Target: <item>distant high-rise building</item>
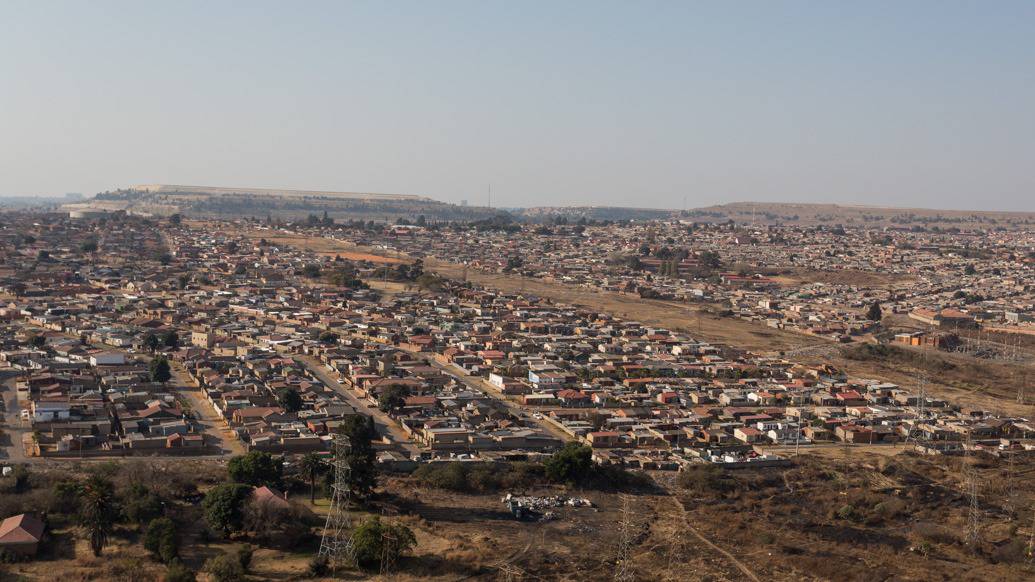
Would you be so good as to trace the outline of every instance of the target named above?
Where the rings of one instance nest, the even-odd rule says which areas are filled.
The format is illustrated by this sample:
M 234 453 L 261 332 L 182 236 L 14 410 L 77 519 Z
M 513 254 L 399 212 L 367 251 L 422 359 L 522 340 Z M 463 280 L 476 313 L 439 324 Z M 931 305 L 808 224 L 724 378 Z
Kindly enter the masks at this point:
M 64 195 L 65 199 L 70 200 L 81 200 L 85 197 L 82 193 L 78 193 L 76 192 L 74 193 L 67 193 Z
M 468 202 L 466 199 L 462 199 L 464 200 L 461 200 L 460 205 L 462 207 L 466 207 L 468 206 Z

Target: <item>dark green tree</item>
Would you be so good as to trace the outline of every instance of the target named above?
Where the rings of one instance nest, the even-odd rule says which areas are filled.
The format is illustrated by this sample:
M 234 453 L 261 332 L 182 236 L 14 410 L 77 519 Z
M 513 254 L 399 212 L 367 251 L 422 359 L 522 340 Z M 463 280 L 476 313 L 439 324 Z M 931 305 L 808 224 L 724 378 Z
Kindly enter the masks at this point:
M 227 467 L 230 477 L 235 482 L 258 486 L 266 485 L 271 486 L 279 486 L 283 475 L 283 459 L 262 451 L 250 451 L 244 455 L 232 457 Z
M 410 391 L 405 385 L 393 384 L 385 388 L 378 396 L 378 406 L 380 410 L 387 412 L 401 408 L 405 403 L 405 399 L 410 395 Z
M 868 320 L 875 321 L 881 321 L 883 316 L 882 310 L 879 302 L 874 301 L 868 308 L 866 316 Z
M 170 518 L 160 517 L 150 521 L 143 538 L 143 546 L 150 552 L 164 563 L 169 564 L 178 557 L 178 544 L 175 524 Z
M 179 347 L 179 338 L 178 333 L 174 330 L 168 330 L 163 332 L 160 339 L 162 343 L 165 347 L 174 348 L 174 349 Z
M 722 266 L 721 260 L 718 253 L 709 250 L 702 252 L 699 258 L 702 265 L 710 269 L 716 269 Z
M 95 556 L 100 556 L 104 548 L 108 543 L 118 512 L 117 501 L 111 481 L 97 475 L 92 475 L 83 484 L 79 498 L 81 504 L 79 514 L 79 523 L 87 532 L 91 549 Z
M 377 481 L 375 462 L 375 454 L 371 441 L 376 435 L 373 425 L 372 417 L 356 414 L 345 417 L 339 430 L 349 438 L 351 447 L 348 456 L 350 471 L 350 486 L 353 492 L 360 496 L 366 496 L 371 492 Z
M 152 332 L 148 332 L 143 341 L 143 347 L 153 354 L 160 346 L 160 341 L 156 335 Z
M 358 526 L 353 533 L 354 553 L 358 565 L 366 569 L 375 569 L 379 567 L 383 558 L 388 558 L 393 561 L 416 545 L 416 539 L 412 531 L 406 525 L 386 523 L 382 522 L 378 516 L 369 518 Z
M 227 535 L 235 531 L 239 531 L 242 526 L 245 505 L 254 490 L 251 486 L 240 483 L 227 483 L 215 487 L 207 493 L 202 503 L 207 524 L 213 529 Z
M 299 392 L 291 388 L 282 388 L 277 394 L 277 399 L 280 406 L 287 412 L 292 413 L 301 410 L 303 404 L 303 400 Z
M 163 504 L 161 498 L 155 493 L 140 483 L 133 483 L 123 494 L 121 503 L 123 515 L 128 521 L 142 525 L 160 517 L 163 511 Z
M 308 482 L 310 490 L 311 503 L 315 503 L 315 486 L 317 478 L 326 471 L 326 466 L 319 456 L 314 453 L 307 453 L 299 460 L 299 476 Z
M 550 457 L 544 464 L 545 473 L 547 478 L 554 482 L 576 484 L 582 482 L 591 475 L 593 467 L 591 447 L 573 442 L 569 442 L 559 451 Z
M 168 359 L 161 355 L 152 359 L 149 366 L 151 381 L 155 382 L 164 383 L 171 379 L 171 369 Z

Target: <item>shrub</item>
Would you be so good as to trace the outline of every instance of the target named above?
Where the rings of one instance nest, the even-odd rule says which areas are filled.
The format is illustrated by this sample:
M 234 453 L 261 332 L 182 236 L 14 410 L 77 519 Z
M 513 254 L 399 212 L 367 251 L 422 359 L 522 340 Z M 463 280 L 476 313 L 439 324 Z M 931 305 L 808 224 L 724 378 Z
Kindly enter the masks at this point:
M 1014 538 L 1004 544 L 995 548 L 992 553 L 992 559 L 998 563 L 1019 563 L 1024 561 L 1028 558 L 1027 553 L 1027 544 L 1025 540 L 1021 538 Z
M 150 522 L 145 533 L 143 541 L 144 547 L 163 562 L 168 564 L 174 561 L 178 555 L 178 546 L 175 525 L 171 519 L 162 517 L 154 519 Z
M 140 484 L 133 484 L 125 493 L 122 504 L 123 513 L 127 520 L 139 524 L 147 523 L 162 515 L 163 509 L 163 504 L 160 497 Z
M 239 582 L 243 577 L 245 573 L 241 565 L 238 557 L 227 554 L 223 554 L 209 559 L 204 564 L 204 571 L 208 573 L 215 582 Z
M 164 582 L 196 582 L 196 576 L 194 572 L 188 568 L 182 563 L 178 561 L 174 561 L 169 565 L 164 578 Z
M 29 475 L 29 470 L 23 465 L 16 465 L 9 476 L 0 478 L 0 494 L 19 494 L 28 491 L 30 487 Z
M 735 481 L 726 475 L 723 469 L 712 464 L 696 464 L 684 468 L 680 473 L 677 479 L 677 484 L 682 488 L 697 495 L 724 493 L 735 489 Z
M 354 550 L 357 563 L 364 568 L 370 569 L 380 565 L 382 557 L 389 555 L 393 560 L 416 545 L 416 539 L 412 531 L 406 526 L 399 524 L 388 524 L 381 522 L 380 518 L 375 516 L 365 521 L 356 528 L 353 535 Z
M 522 488 L 534 485 L 544 480 L 544 469 L 542 464 L 525 462 L 497 463 L 446 462 L 421 465 L 413 474 L 424 486 L 461 492 L 491 492 L 503 489 Z
M 552 482 L 576 484 L 582 482 L 590 475 L 593 466 L 592 457 L 592 449 L 588 446 L 578 444 L 570 441 L 559 451 L 553 455 L 544 463 L 545 475 Z
M 941 544 L 953 544 L 959 541 L 958 536 L 952 531 L 946 528 L 936 524 L 928 522 L 922 522 L 914 525 L 912 533 L 921 540 Z
M 468 469 L 463 462 L 450 462 L 422 465 L 414 472 L 414 476 L 424 485 L 441 489 L 462 492 L 471 490 L 468 480 Z
M 645 473 L 631 471 L 618 466 L 610 465 L 593 465 L 591 475 L 586 484 L 599 489 L 612 490 L 647 490 L 656 486 L 653 480 Z
M 317 555 L 309 562 L 308 569 L 308 574 L 312 577 L 324 577 L 329 571 L 329 561 L 327 557 L 323 555 Z
M 255 549 L 250 545 L 246 544 L 238 548 L 236 553 L 238 561 L 242 569 L 248 573 Z
M 6 549 L 0 549 L 0 564 L 8 564 L 17 562 L 22 561 L 23 557 Z
M 836 513 L 837 517 L 840 519 L 848 521 L 855 521 L 859 519 L 859 515 L 855 507 L 851 504 L 847 504 L 838 509 Z

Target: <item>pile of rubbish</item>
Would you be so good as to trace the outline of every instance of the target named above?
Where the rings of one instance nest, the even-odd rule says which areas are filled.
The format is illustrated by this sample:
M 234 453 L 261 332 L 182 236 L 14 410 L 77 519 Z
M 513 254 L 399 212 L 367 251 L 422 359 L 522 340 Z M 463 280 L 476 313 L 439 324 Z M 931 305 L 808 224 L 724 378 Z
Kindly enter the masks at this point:
M 564 496 L 518 496 L 508 493 L 501 501 L 516 518 L 523 521 L 548 521 L 558 517 L 552 509 L 566 507 L 594 507 L 590 499 Z

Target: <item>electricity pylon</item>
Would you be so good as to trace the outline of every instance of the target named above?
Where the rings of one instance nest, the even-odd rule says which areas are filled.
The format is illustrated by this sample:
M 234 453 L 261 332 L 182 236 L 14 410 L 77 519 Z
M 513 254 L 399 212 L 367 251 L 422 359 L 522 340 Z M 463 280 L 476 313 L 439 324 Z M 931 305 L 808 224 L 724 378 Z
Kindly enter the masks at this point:
M 334 478 L 331 503 L 323 531 L 318 555 L 327 558 L 330 569 L 332 573 L 340 566 L 351 564 L 354 558 L 353 551 L 352 525 L 349 510 L 351 492 L 349 483 L 351 471 L 347 458 L 351 446 L 347 435 L 335 434 L 333 444 L 333 458 Z

